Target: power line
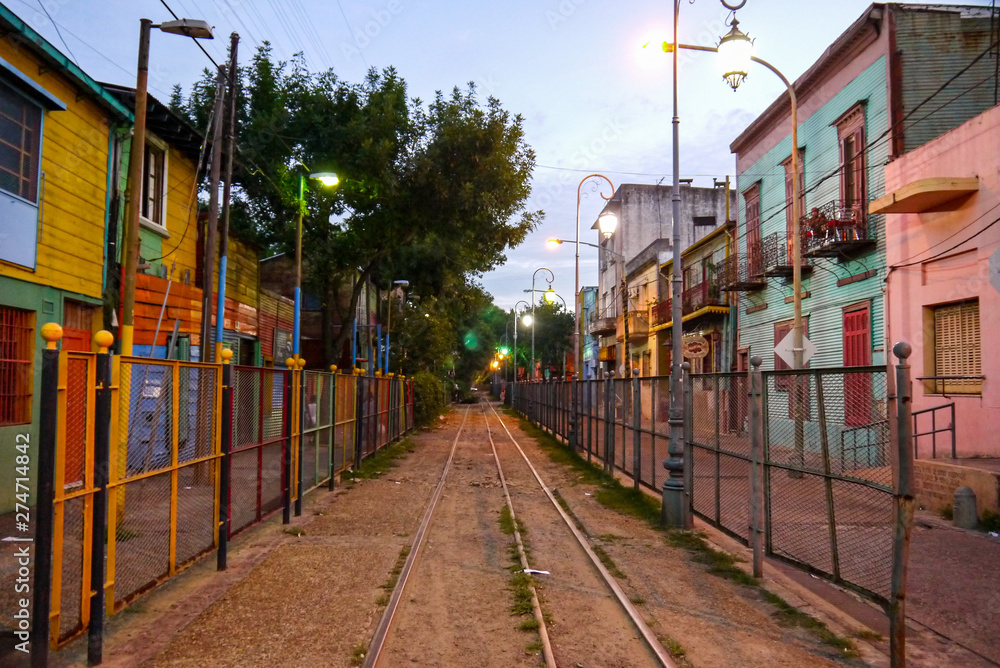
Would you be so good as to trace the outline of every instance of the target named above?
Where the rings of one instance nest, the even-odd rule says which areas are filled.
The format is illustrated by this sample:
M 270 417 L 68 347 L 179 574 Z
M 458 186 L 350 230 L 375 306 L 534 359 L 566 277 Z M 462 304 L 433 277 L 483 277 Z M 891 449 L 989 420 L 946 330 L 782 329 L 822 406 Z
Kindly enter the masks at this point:
M 73 53 L 63 37 L 59 27 L 54 21 L 50 13 L 41 0 L 36 0 L 37 3 L 43 11 L 48 19 L 53 25 L 60 40 L 73 60 L 79 63 L 79 61 Z
M 337 0 L 337 4 L 349 33 L 361 58 L 365 65 L 366 71 L 372 69 L 365 56 L 362 48 L 358 42 L 350 22 L 342 6 L 341 0 Z
M 198 38 L 192 36 L 191 39 L 218 70 L 219 65 L 203 46 Z M 165 0 L 160 0 L 161 3 L 175 19 L 180 20 L 180 18 L 173 10 Z

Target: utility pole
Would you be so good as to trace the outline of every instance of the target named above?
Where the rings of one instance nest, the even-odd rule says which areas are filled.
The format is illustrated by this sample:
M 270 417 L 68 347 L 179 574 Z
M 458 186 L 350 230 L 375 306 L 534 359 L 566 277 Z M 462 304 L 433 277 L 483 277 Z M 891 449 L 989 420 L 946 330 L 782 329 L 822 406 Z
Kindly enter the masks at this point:
M 124 235 L 122 295 L 122 320 L 119 334 L 121 355 L 132 355 L 136 281 L 139 247 L 139 220 L 141 196 L 141 186 L 145 149 L 145 131 L 147 111 L 147 93 L 149 46 L 152 20 L 141 18 L 134 114 L 134 132 L 130 145 L 125 208 L 126 215 Z
M 219 183 L 221 175 L 222 128 L 226 70 L 224 66 L 220 66 L 217 73 L 216 86 L 216 95 L 213 113 L 212 157 L 209 188 L 210 196 L 207 225 L 204 240 L 202 285 L 203 293 L 200 338 L 200 362 L 212 362 L 212 357 L 209 345 L 211 336 L 212 292 L 216 249 L 219 212 Z M 218 313 L 219 318 L 223 318 L 223 313 Z
M 228 246 L 233 158 L 235 151 L 236 89 L 238 82 L 238 71 L 237 56 L 239 36 L 236 32 L 231 34 L 230 59 L 228 70 L 228 94 L 225 105 L 226 111 L 226 161 L 223 187 L 222 220 L 219 248 L 219 267 L 216 335 L 215 346 L 215 358 L 220 360 L 224 327 L 225 299 L 226 291 Z M 241 363 L 237 358 L 236 363 Z

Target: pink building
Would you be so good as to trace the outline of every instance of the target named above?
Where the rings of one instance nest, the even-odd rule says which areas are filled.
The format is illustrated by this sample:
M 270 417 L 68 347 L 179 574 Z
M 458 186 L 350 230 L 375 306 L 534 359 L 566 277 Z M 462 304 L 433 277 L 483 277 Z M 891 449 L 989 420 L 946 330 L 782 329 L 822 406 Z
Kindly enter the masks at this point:
M 886 326 L 890 342 L 907 341 L 912 345 L 913 411 L 954 404 L 957 457 L 1000 457 L 1000 269 L 1000 147 L 1000 107 L 994 107 L 886 165 L 884 196 L 870 203 L 870 213 L 886 213 L 886 257 L 887 261 Z M 951 457 L 951 434 L 939 434 L 936 457 Z M 918 459 L 930 458 L 930 438 L 922 437 L 918 443 Z M 937 427 L 946 427 L 951 421 L 951 408 L 936 412 Z M 930 413 L 919 415 L 919 431 L 930 427 Z

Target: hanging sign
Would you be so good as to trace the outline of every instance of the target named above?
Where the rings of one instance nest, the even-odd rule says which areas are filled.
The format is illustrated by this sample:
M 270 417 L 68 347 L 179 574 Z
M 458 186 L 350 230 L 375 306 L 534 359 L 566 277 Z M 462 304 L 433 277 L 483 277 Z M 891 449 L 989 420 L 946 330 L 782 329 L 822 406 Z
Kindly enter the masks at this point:
M 700 359 L 706 357 L 709 352 L 709 342 L 705 337 L 698 335 L 692 335 L 684 338 L 682 342 L 683 357 L 690 359 Z

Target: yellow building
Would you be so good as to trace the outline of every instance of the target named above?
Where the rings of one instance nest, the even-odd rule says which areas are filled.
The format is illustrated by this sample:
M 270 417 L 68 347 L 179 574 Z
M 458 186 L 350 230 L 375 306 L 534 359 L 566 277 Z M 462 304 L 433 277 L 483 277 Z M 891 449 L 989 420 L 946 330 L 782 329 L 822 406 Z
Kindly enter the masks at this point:
M 42 341 L 38 331 L 45 322 L 59 322 L 64 328 L 63 348 L 91 351 L 91 332 L 103 326 L 102 299 L 108 280 L 105 261 L 107 213 L 111 207 L 114 145 L 117 135 L 131 126 L 132 116 L 128 109 L 4 6 L 0 4 L 0 27 L 6 36 L 0 43 L 0 270 L 0 443 L 13 443 L 17 435 L 36 443 Z M 0 467 L 0 512 L 13 506 L 14 466 Z

